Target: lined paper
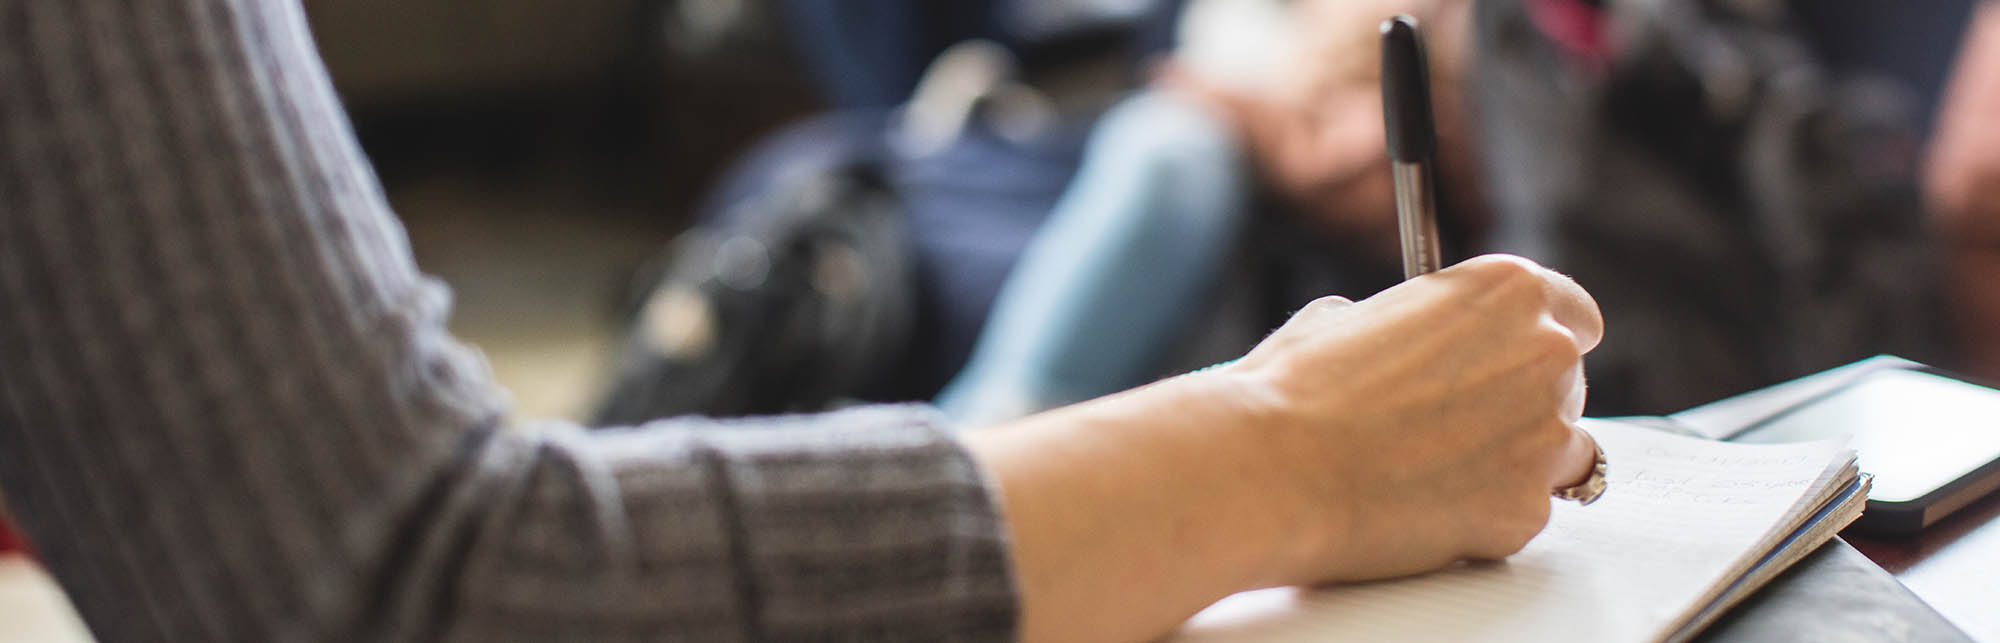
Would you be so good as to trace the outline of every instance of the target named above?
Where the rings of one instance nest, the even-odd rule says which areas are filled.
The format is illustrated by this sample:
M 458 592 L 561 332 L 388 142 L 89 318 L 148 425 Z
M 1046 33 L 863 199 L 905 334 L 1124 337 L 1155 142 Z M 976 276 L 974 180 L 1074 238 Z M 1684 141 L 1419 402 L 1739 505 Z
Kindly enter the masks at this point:
M 1837 441 L 1776 445 L 1745 445 L 1704 441 L 1606 421 L 1586 420 L 1586 426 L 1607 453 L 1609 490 L 1590 507 L 1556 501 L 1548 527 L 1521 552 L 1503 561 L 1464 564 L 1418 577 L 1313 590 L 1283 588 L 1246 592 L 1221 601 L 1191 619 L 1171 641 L 1462 641 L 1657 640 L 1669 634 L 1816 508 L 1818 498 L 1851 467 L 1854 455 Z

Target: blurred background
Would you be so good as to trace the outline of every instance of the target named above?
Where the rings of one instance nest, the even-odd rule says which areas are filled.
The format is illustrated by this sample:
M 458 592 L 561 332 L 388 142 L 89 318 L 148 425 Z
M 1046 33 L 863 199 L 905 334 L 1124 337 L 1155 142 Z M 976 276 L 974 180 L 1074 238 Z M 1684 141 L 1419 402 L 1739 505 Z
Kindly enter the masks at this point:
M 483 350 L 522 415 L 622 424 L 667 415 L 811 411 L 864 401 L 934 401 L 965 424 L 997 421 L 1235 357 L 1306 301 L 1329 293 L 1360 299 L 1399 279 L 1375 75 L 1375 24 L 1392 13 L 1418 13 L 1429 29 L 1442 150 L 1439 170 L 1449 254 L 1516 251 L 1573 275 L 1603 304 L 1612 331 L 1591 361 L 1593 415 L 1668 413 L 1885 351 L 2000 379 L 2000 9 L 1971 0 L 893 0 L 304 0 L 327 67 L 425 270 L 454 287 L 453 332 Z M 55 590 L 24 564 L 1 568 L 0 641 L 84 639 Z
M 524 412 L 542 416 L 581 415 L 608 359 L 619 298 L 633 270 L 687 224 L 693 203 L 724 165 L 759 135 L 823 107 L 804 75 L 770 3 L 750 0 L 582 0 L 574 2 L 503 0 L 475 3 L 344 0 L 306 2 L 324 57 L 397 212 L 403 217 L 425 270 L 450 282 L 458 297 L 453 331 L 482 347 Z
M 699 217 L 717 179 L 755 143 L 779 128 L 819 115 L 878 112 L 907 101 L 930 59 L 954 43 L 977 38 L 1001 40 L 1056 67 L 1128 49 L 1132 32 L 1162 29 L 1177 2 L 963 2 L 760 0 L 589 0 L 559 3 L 511 0 L 476 3 L 306 0 L 306 6 L 328 68 L 426 271 L 448 281 L 457 295 L 453 331 L 481 348 L 526 415 L 585 418 L 607 382 L 638 268 Z M 1082 84 L 1118 92 L 1136 77 L 1114 73 Z M 1043 191 L 1058 190 L 1066 168 Z
M 610 382 L 632 306 L 635 271 L 698 218 L 720 218 L 717 192 L 772 189 L 769 185 L 717 187 L 717 182 L 756 143 L 784 126 L 833 114 L 876 113 L 910 101 L 924 69 L 950 45 L 975 38 L 997 43 L 1016 74 L 1057 104 L 1059 125 L 1001 142 L 1005 150 L 973 150 L 965 163 L 927 162 L 928 178 L 902 179 L 895 190 L 1010 213 L 941 215 L 953 223 L 1013 217 L 1000 233 L 1017 237 L 970 277 L 940 280 L 987 300 L 1041 215 L 1053 203 L 1076 165 L 1091 121 L 1119 96 L 1147 84 L 1151 65 L 1172 48 L 1183 1 L 1149 0 L 929 3 L 891 1 L 676 0 L 496 1 L 480 3 L 307 1 L 327 64 L 427 271 L 446 279 L 458 292 L 454 331 L 482 347 L 526 414 L 589 418 Z M 1891 5 L 1869 2 L 1715 3 L 1749 15 L 1794 9 L 1786 21 L 1828 68 L 1892 82 L 1910 98 L 1906 122 L 1919 137 L 1929 129 L 1970 5 L 1967 0 L 1929 0 Z M 924 349 L 954 354 L 941 361 L 963 363 L 984 306 L 929 297 L 922 307 L 943 309 L 956 337 L 928 342 Z M 952 176 L 967 165 L 1048 176 L 970 187 Z M 922 397 L 946 378 L 934 373 L 894 397 Z M 1212 50 L 1259 46 L 1210 37 L 1203 56 L 1228 60 Z M 1370 278 L 1318 281 L 1365 296 Z M 995 190 L 1016 192 L 1029 204 L 993 206 Z M 1260 75 L 1284 75 L 1284 63 L 1266 52 Z M 946 69 L 977 83 L 979 64 Z M 1259 25 L 1225 17 L 1238 30 Z
M 482 348 L 527 415 L 630 420 L 601 408 L 621 371 L 619 365 L 649 284 L 665 277 L 640 268 L 669 259 L 668 242 L 698 221 L 743 218 L 726 212 L 750 192 L 782 192 L 773 176 L 788 157 L 851 157 L 891 167 L 890 193 L 914 203 L 917 244 L 964 249 L 956 234 L 1003 238 L 958 255 L 964 265 L 939 266 L 937 247 L 918 253 L 922 283 L 916 332 L 918 350 L 945 354 L 926 363 L 899 362 L 925 376 L 860 398 L 928 398 L 964 363 L 1004 275 L 1079 164 L 1093 120 L 1121 97 L 1152 83 L 1155 66 L 1195 29 L 1175 21 L 1205 11 L 1176 0 L 995 0 L 943 4 L 888 0 L 590 0 L 568 3 L 508 0 L 479 3 L 306 1 L 327 64 L 427 271 L 447 280 L 458 294 L 454 331 Z M 1892 5 L 1868 2 L 1631 2 L 1632 7 L 1686 5 L 1726 16 L 1708 22 L 1774 21 L 1812 48 L 1809 60 L 1848 77 L 1864 77 L 1893 85 L 1907 103 L 1898 116 L 1916 137 L 1928 134 L 1972 1 L 1926 0 Z M 891 137 L 893 125 L 823 126 L 844 116 L 882 121 L 913 97 L 923 73 L 950 45 L 976 39 L 996 45 L 999 61 L 939 66 L 974 91 L 1001 136 L 985 150 L 958 129 L 931 145 L 974 150 L 880 161 L 850 139 Z M 1199 62 L 1240 78 L 1317 74 L 1270 50 L 1270 38 L 1201 36 Z M 1364 296 L 1382 284 L 1369 268 L 1288 265 L 1234 278 L 1270 283 L 1274 272 L 1305 284 L 1241 308 L 1283 309 L 1316 288 Z M 1283 27 L 1210 6 L 1209 31 L 1281 31 Z M 1035 89 L 1037 101 L 992 100 L 995 73 Z M 1190 363 L 1242 348 L 1243 339 L 1231 336 L 1177 360 Z M 1335 243 L 1273 254 L 1364 254 Z M 1377 13 L 1439 3 L 1361 3 Z M 745 161 L 752 146 L 776 137 L 779 150 Z M 821 129 L 785 136 L 773 132 L 817 119 Z M 1269 324 L 1271 313 L 1238 314 L 1237 325 Z M 1265 0 L 1200 5 L 1283 6 Z M 1469 45 L 1465 58 L 1502 57 Z M 1257 209 L 1282 210 L 1291 204 L 1281 197 Z M 704 410 L 686 401 L 665 411 Z M 1752 380 L 1787 376 L 1767 368 Z M 1199 341 L 1181 328 L 1165 336 Z M 670 377 L 656 366 L 646 378 Z

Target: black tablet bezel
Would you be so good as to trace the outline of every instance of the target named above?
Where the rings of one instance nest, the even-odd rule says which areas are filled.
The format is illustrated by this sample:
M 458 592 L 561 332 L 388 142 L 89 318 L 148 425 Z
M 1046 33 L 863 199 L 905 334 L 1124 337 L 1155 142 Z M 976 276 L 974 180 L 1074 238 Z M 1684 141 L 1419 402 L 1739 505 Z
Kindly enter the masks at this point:
M 2000 489 L 2000 453 L 1996 453 L 1993 459 L 1969 472 L 1914 499 L 1906 501 L 1884 501 L 1869 499 L 1864 514 L 1849 528 L 1856 533 L 1876 535 L 1903 535 L 1915 533 L 1961 508 Z M 2000 396 L 2000 387 L 1944 369 L 1916 363 L 1905 363 L 1870 369 L 1834 386 L 1732 432 L 1729 440 L 1748 434 L 1839 395 L 1872 378 L 1891 371 L 1907 371 L 1929 374 L 1985 388 Z

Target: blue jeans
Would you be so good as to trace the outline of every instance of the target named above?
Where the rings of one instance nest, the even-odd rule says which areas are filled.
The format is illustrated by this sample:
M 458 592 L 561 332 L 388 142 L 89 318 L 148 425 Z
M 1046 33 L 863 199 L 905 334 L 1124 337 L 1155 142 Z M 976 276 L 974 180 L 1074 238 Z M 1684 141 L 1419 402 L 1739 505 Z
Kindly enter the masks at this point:
M 1185 97 L 1154 90 L 1130 98 L 1107 113 L 1092 134 L 1081 168 L 1006 280 L 966 367 L 940 394 L 937 405 L 968 426 L 989 423 L 1116 392 L 1144 383 L 1174 340 L 1181 336 L 1216 278 L 1250 212 L 1250 178 L 1237 141 L 1227 125 Z

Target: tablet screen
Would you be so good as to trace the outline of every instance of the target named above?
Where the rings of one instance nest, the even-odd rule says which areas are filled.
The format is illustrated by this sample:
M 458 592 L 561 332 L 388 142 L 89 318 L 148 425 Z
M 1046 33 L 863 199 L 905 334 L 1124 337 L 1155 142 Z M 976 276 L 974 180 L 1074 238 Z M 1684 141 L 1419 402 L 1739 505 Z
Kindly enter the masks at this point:
M 1875 475 L 1871 500 L 1909 503 L 2000 458 L 2000 391 L 1924 372 L 1905 370 L 1885 370 L 1802 406 L 1730 439 L 1736 442 L 1772 443 L 1806 441 L 1851 434 L 1861 470 Z

